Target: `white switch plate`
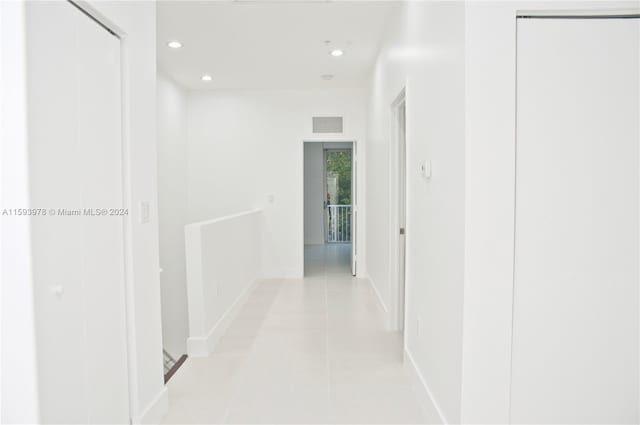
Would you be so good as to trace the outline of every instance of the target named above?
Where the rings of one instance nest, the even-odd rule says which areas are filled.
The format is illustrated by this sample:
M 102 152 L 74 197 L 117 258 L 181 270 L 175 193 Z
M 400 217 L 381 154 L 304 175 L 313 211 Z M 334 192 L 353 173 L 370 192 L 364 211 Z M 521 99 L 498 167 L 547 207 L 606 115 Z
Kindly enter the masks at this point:
M 428 180 L 431 178 L 432 174 L 432 165 L 430 160 L 424 160 L 420 165 L 420 174 L 424 179 Z
M 146 223 L 150 221 L 150 203 L 147 201 L 141 201 L 139 205 L 139 222 L 142 223 Z

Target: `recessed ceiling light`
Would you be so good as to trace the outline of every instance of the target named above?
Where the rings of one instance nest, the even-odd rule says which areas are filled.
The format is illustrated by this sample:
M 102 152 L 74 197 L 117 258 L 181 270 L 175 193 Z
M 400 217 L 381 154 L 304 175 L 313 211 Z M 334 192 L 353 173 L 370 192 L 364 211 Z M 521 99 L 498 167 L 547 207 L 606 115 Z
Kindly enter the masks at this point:
M 212 81 L 212 76 L 208 74 L 206 74 L 201 77 L 201 81 L 208 82 Z
M 331 51 L 331 55 L 335 57 L 339 57 L 343 55 L 345 53 L 341 50 L 338 49 Z
M 178 41 L 174 40 L 167 43 L 168 47 L 175 49 L 178 49 L 182 47 L 182 43 L 181 43 Z
M 325 74 L 320 77 L 324 80 L 332 80 L 334 77 L 334 75 L 330 74 Z

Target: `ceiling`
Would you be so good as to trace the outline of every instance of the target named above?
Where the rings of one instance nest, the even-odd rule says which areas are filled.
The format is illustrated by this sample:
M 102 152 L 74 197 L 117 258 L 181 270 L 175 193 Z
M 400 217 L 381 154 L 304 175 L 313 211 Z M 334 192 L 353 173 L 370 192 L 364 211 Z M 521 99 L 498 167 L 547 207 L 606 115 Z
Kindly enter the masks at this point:
M 364 87 L 385 29 L 387 19 L 397 3 L 384 1 L 349 1 L 237 0 L 233 1 L 161 1 L 157 3 L 157 43 L 159 68 L 187 89 L 240 88 L 291 88 Z M 179 50 L 166 47 L 170 40 L 178 40 L 184 45 Z M 337 58 L 330 55 L 333 49 L 343 49 L 344 55 Z M 203 73 L 212 75 L 212 81 L 206 83 L 200 80 Z M 330 80 L 322 79 L 327 74 L 335 76 Z

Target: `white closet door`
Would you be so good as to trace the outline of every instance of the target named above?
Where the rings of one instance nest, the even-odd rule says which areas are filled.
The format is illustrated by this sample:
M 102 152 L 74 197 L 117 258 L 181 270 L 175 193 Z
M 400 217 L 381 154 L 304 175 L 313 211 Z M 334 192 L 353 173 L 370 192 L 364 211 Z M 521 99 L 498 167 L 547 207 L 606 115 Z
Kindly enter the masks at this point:
M 121 423 L 129 420 L 127 381 L 126 324 L 124 273 L 124 215 L 110 215 L 105 217 L 83 216 L 82 223 L 84 268 L 82 272 L 87 333 L 86 345 L 88 413 L 90 423 Z M 79 172 L 82 177 L 82 204 L 84 208 L 118 209 L 123 207 L 122 135 L 121 123 L 120 40 L 86 16 L 77 14 L 78 83 L 77 98 L 78 105 L 77 136 L 79 163 Z
M 350 226 L 352 250 L 351 251 L 351 274 L 356 277 L 357 271 L 357 262 L 358 246 L 357 241 L 358 233 L 357 235 L 358 217 L 358 208 L 359 208 L 357 200 L 358 193 L 357 182 L 358 156 L 357 155 L 357 142 L 352 142 L 352 162 L 351 207 L 352 213 Z
M 34 217 L 32 234 L 34 279 L 36 283 L 36 317 L 41 416 L 43 423 L 129 423 L 124 273 L 123 216 L 87 216 L 84 209 L 121 208 L 123 203 L 120 59 L 120 42 L 116 37 L 68 2 L 27 2 L 29 81 L 30 181 L 33 207 L 56 211 L 56 216 Z M 80 215 L 62 216 L 57 209 L 80 210 Z
M 517 124 L 514 313 L 511 419 L 513 423 L 637 423 L 639 398 L 639 261 L 640 27 L 638 19 L 518 19 L 517 35 Z

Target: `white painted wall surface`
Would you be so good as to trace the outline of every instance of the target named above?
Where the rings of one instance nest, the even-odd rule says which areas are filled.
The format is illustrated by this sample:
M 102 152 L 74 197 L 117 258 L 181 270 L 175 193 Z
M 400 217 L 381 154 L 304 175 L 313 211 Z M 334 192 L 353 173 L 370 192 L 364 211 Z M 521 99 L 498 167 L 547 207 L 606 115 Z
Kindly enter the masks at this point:
M 33 282 L 31 262 L 31 220 L 23 217 L 17 220 L 2 217 L 0 223 L 0 265 L 1 269 L 0 292 L 0 423 L 39 423 L 39 410 L 35 326 L 35 307 L 33 301 Z M 27 80 L 25 11 L 24 2 L 0 2 L 0 205 L 0 209 L 22 206 L 29 207 L 28 131 L 26 90 Z
M 364 89 L 335 89 L 331 90 L 217 90 L 190 93 L 188 125 L 188 185 L 189 221 L 194 222 L 227 215 L 264 205 L 263 277 L 300 277 L 303 273 L 304 226 L 303 221 L 304 202 L 303 195 L 303 140 L 364 140 L 365 112 Z M 311 133 L 311 116 L 344 116 L 344 134 L 316 135 Z M 361 173 L 359 182 L 364 182 L 363 167 L 358 167 Z M 273 204 L 268 201 L 269 195 L 273 195 Z M 365 151 L 363 142 L 359 148 Z
M 126 225 L 127 273 L 127 307 L 130 411 L 134 422 L 158 422 L 167 408 L 166 391 L 163 384 L 161 343 L 160 290 L 158 275 L 158 239 L 156 203 L 156 167 L 155 36 L 155 2 L 94 2 L 80 2 L 88 10 L 123 36 L 122 48 L 123 120 L 124 138 L 128 143 L 124 153 L 125 178 L 130 182 L 130 189 L 124 196 L 130 212 Z M 29 332 L 24 334 L 26 344 L 24 353 L 25 379 L 23 390 L 15 397 L 26 410 L 20 413 L 21 420 L 31 422 L 38 414 L 38 400 L 34 398 L 30 379 L 33 369 L 30 363 L 33 357 L 29 350 Z M 15 58 L 23 58 L 29 47 L 29 39 L 21 43 L 29 29 L 29 20 L 21 21 L 20 12 L 9 16 L 17 18 L 16 26 L 7 28 L 11 31 Z M 141 199 L 151 203 L 150 223 L 138 223 L 138 206 Z M 15 129 L 24 142 L 25 130 L 31 125 L 28 108 Z M 17 85 L 13 100 L 19 113 L 27 95 Z M 27 265 L 30 259 L 19 257 L 17 264 Z M 29 315 L 29 302 L 22 307 L 23 314 Z M 23 2 L 15 2 L 12 7 L 23 9 Z M 29 276 L 21 272 L 22 281 L 29 283 Z M 33 72 L 32 63 L 26 63 L 27 71 Z M 25 320 L 24 325 L 29 327 L 29 320 Z M 17 129 L 22 122 L 25 128 Z M 19 364 L 13 364 L 17 371 Z M 3 387 L 7 383 L 3 377 Z
M 505 423 L 509 421 L 514 244 L 515 136 L 515 56 L 516 48 L 515 17 L 518 10 L 602 10 L 639 8 L 640 2 L 469 2 L 466 6 L 466 82 L 466 154 L 465 241 L 464 336 L 462 405 L 461 420 L 465 423 Z
M 392 136 L 392 103 L 406 86 L 407 124 L 407 264 L 406 268 L 407 304 L 406 346 L 429 387 L 441 416 L 429 420 L 458 422 L 460 418 L 464 244 L 465 111 L 464 86 L 464 4 L 452 2 L 410 2 L 404 4 L 397 15 L 393 17 L 372 77 L 368 118 L 367 175 L 367 249 L 369 274 L 384 304 L 389 308 L 395 298 L 391 291 L 395 274 L 390 268 L 392 235 L 386 231 L 391 227 L 393 215 L 390 210 L 395 207 L 390 189 L 397 186 L 392 164 L 396 159 Z M 420 162 L 428 159 L 433 162 L 433 178 L 427 182 L 418 173 Z M 417 320 L 422 322 L 418 336 Z
M 323 181 L 324 171 L 323 143 L 304 143 L 304 244 L 324 244 L 324 210 L 323 191 L 324 185 Z
M 130 180 L 130 192 L 126 194 L 130 209 L 128 225 L 128 246 L 130 258 L 127 280 L 130 284 L 128 296 L 129 349 L 131 397 L 131 411 L 134 422 L 158 422 L 168 408 L 168 401 L 163 379 L 161 314 L 160 293 L 157 195 L 156 90 L 156 38 L 155 2 L 112 2 L 92 1 L 89 5 L 109 22 L 111 22 L 124 33 L 123 60 L 125 71 L 123 76 L 125 117 L 124 121 L 125 139 L 129 140 L 128 149 L 125 153 L 126 178 Z M 150 222 L 139 223 L 140 201 L 148 201 L 150 205 Z
M 639 19 L 518 19 L 517 64 L 516 207 L 511 412 L 511 423 L 638 423 L 639 330 L 638 301 L 639 290 L 640 106 L 640 23 Z
M 262 233 L 263 217 L 261 210 L 253 210 L 238 214 L 190 224 L 185 227 L 185 237 L 187 260 L 189 323 L 188 354 L 193 357 L 207 357 L 233 317 L 235 305 L 240 305 L 260 274 L 262 257 L 260 239 Z
M 163 271 L 160 275 L 161 287 L 163 347 L 175 358 L 186 353 L 186 341 L 188 337 L 188 318 L 184 234 L 184 227 L 187 223 L 187 111 L 187 95 L 171 78 L 159 73 L 157 82 L 158 122 L 158 191 L 160 266 Z

